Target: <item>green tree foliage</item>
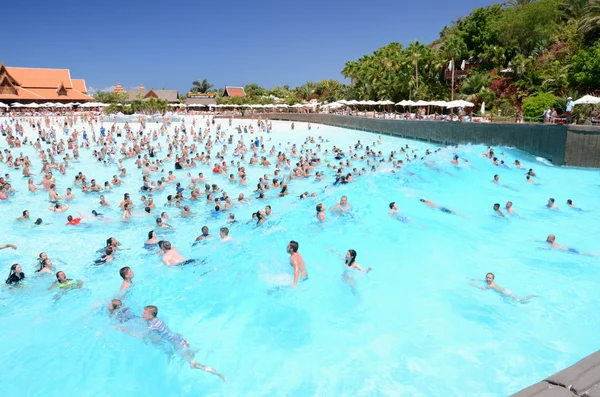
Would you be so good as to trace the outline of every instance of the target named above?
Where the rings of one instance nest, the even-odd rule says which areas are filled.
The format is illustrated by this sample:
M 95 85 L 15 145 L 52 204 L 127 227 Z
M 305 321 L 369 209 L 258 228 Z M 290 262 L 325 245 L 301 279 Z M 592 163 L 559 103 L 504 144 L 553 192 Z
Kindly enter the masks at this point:
M 522 108 L 524 117 L 537 118 L 543 116 L 544 110 L 551 108 L 556 107 L 558 103 L 556 96 L 550 93 L 539 93 L 537 95 L 523 99 L 523 106 Z
M 571 60 L 572 65 L 569 71 L 568 80 L 573 86 L 581 88 L 585 91 L 600 89 L 600 40 L 598 40 L 593 47 L 579 51 Z
M 501 15 L 495 20 L 493 25 L 499 36 L 500 42 L 507 46 L 515 46 L 523 55 L 530 55 L 533 51 L 541 42 L 545 42 L 549 44 L 553 44 L 553 35 L 558 29 L 560 17 L 560 0 L 538 0 L 516 7 L 511 7 L 503 11 Z
M 125 92 L 116 92 L 118 93 L 110 92 L 96 91 L 93 96 L 95 101 L 103 103 L 111 104 L 122 103 L 124 104 L 129 99 L 129 94 Z
M 203 80 L 198 79 L 193 82 L 191 87 L 190 92 L 195 94 L 200 93 L 207 93 L 214 85 L 210 83 L 209 83 L 207 79 L 203 79 Z
M 491 47 L 499 45 L 498 32 L 493 21 L 502 15 L 503 10 L 501 4 L 496 4 L 488 7 L 478 8 L 472 11 L 470 15 L 457 21 L 452 33 L 461 38 L 465 44 L 467 53 L 461 53 L 461 56 L 479 57 L 486 52 Z
M 267 94 L 267 90 L 264 88 L 255 83 L 251 83 L 244 86 L 244 90 L 246 94 L 246 95 L 252 98 L 257 98 L 268 95 Z

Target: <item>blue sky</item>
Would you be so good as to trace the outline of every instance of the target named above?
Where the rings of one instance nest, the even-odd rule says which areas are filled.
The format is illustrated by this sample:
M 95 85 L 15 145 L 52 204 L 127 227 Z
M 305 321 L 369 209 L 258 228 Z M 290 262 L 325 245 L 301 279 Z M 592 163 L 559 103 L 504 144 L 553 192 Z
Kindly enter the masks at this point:
M 120 82 L 126 89 L 143 83 L 146 88 L 170 88 L 186 93 L 194 79 L 206 78 L 217 87 L 243 85 L 254 82 L 268 88 L 287 84 L 294 87 L 309 80 L 342 79 L 341 72 L 344 64 L 393 41 L 406 45 L 413 40 L 429 43 L 437 38 L 440 30 L 458 17 L 468 14 L 472 8 L 492 4 L 492 0 L 465 0 L 454 2 L 439 0 L 409 2 L 372 0 L 318 1 L 314 0 L 278 1 L 142 1 L 134 0 L 97 2 L 68 0 L 56 2 L 34 0 L 12 3 L 3 10 L 11 16 L 4 19 L 2 29 L 10 39 L 2 44 L 0 59 L 8 66 L 70 68 L 72 78 L 85 78 L 89 88 L 104 89 Z

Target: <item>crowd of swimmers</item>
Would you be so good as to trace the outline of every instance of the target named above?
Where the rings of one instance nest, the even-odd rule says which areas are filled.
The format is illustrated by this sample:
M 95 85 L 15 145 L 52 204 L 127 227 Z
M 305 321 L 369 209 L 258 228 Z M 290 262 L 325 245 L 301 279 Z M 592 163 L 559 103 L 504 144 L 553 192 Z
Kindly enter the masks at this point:
M 157 252 L 166 266 L 193 265 L 198 259 L 186 259 L 170 241 L 158 238 L 157 230 L 173 230 L 166 212 L 154 215 L 157 209 L 152 193 L 173 189 L 173 194 L 168 195 L 165 205 L 179 211 L 182 219 L 196 215 L 189 204 L 206 200 L 213 217 L 227 212 L 226 225 L 219 229 L 219 239 L 224 242 L 231 241 L 230 227 L 238 222 L 232 209 L 236 206 L 253 202 L 240 193 L 237 198 L 229 196 L 224 188 L 208 183 L 201 171 L 196 178 L 188 171 L 189 182 L 181 182 L 172 171 L 165 172 L 165 167 L 171 163 L 175 170 L 190 169 L 200 164 L 211 167 L 214 175 L 233 185 L 248 186 L 246 166 L 271 167 L 270 156 L 274 164 L 273 176 L 266 174 L 257 181 L 254 200 L 264 200 L 268 191 L 277 190 L 276 197 L 289 195 L 289 186 L 296 180 L 313 177 L 320 182 L 326 177 L 325 172 L 314 170 L 323 163 L 335 179 L 325 190 L 351 183 L 366 174 L 376 171 L 381 163 L 391 164 L 393 173 L 420 157 L 406 145 L 386 156 L 375 148 L 382 140 L 365 145 L 359 140 L 347 151 L 335 146 L 330 150 L 321 147 L 328 141 L 321 137 L 308 137 L 301 146 L 289 143 L 284 147 L 266 149 L 269 141 L 254 134 L 254 126 L 239 127 L 237 140 L 209 118 L 204 129 L 195 117 L 189 130 L 184 122 L 173 129 L 170 121 L 165 121 L 158 130 L 148 131 L 142 118 L 137 132 L 126 122 L 123 128 L 115 123 L 107 130 L 101 123 L 100 134 L 95 134 L 99 122 L 90 116 L 83 121 L 88 125 L 80 131 L 74 128 L 79 116 L 73 115 L 64 119 L 64 138 L 59 138 L 58 130 L 48 117 L 42 120 L 22 119 L 0 125 L 9 147 L 0 153 L 0 161 L 13 170 L 20 170 L 28 180 L 29 192 L 36 193 L 42 185 L 49 198 L 48 212 L 63 213 L 69 211 L 69 203 L 75 200 L 74 188 L 79 188 L 83 194 L 100 193 L 98 205 L 104 209 L 112 206 L 103 194 L 124 183 L 122 179 L 130 175 L 124 165 L 124 160 L 132 160 L 140 171 L 142 182 L 140 188 L 142 213 L 133 213 L 134 204 L 129 193 L 125 193 L 119 205 L 122 222 L 131 222 L 134 217 L 150 217 L 156 225 L 148 234 L 143 248 Z M 187 342 L 181 335 L 173 332 L 158 317 L 158 308 L 152 304 L 143 308 L 141 318 L 147 326 L 148 334 L 170 343 L 191 366 L 214 374 L 225 380 L 224 376 L 212 368 L 196 362 Z M 95 161 L 107 167 L 116 166 L 117 172 L 110 181 L 99 183 L 80 172 L 75 175 L 73 186 L 66 189 L 64 195 L 58 194 L 54 173 L 66 174 L 80 159 L 79 149 L 92 150 Z M 129 266 L 119 270 L 122 279 L 121 294 L 108 304 L 109 314 L 123 324 L 136 317 L 130 308 L 122 306 L 125 293 L 133 284 L 134 272 Z M 77 289 L 82 287 L 83 281 L 69 279 L 64 271 L 58 271 L 45 253 L 40 253 L 37 273 L 55 273 L 56 280 L 48 289 Z M 291 240 L 286 247 L 293 275 L 291 288 L 309 279 L 306 266 L 297 241 Z M 369 273 L 373 267 L 363 267 L 356 262 L 357 251 L 350 249 L 340 257 L 344 260 L 344 279 L 353 285 L 352 271 Z M 29 143 L 39 152 L 41 183 L 35 184 L 32 159 L 22 154 L 16 156 L 10 151 Z M 121 248 L 116 238 L 110 237 L 94 263 L 98 265 L 110 263 Z M 490 289 L 523 303 L 529 301 L 533 295 L 521 299 L 495 284 L 493 273 L 487 273 L 483 289 Z M 267 205 L 251 213 L 250 223 L 260 226 L 273 216 L 272 206 Z M 344 216 L 353 210 L 346 194 L 328 210 L 331 215 Z M 0 200 L 10 200 L 16 193 L 9 181 L 10 174 L 0 177 Z M 25 279 L 22 266 L 16 263 L 11 266 L 6 284 L 17 285 Z M 419 198 L 420 203 L 449 215 L 458 215 L 455 211 L 425 198 Z M 397 202 L 390 202 L 388 212 L 390 218 L 409 223 L 411 218 L 401 215 Z M 67 214 L 66 226 L 79 227 L 85 224 L 86 215 Z M 314 221 L 326 224 L 328 211 L 324 203 L 317 203 Z M 509 200 L 505 205 L 506 216 L 496 202 L 492 208 L 499 217 L 516 215 Z M 484 155 L 500 168 L 508 168 L 503 159 L 499 161 L 491 147 Z M 580 252 L 556 243 L 552 233 L 546 240 L 550 247 L 574 253 Z M 29 123 L 39 136 L 32 142 L 23 133 L 23 125 Z M 200 235 L 190 244 L 196 244 L 212 237 L 207 226 L 202 226 Z M 270 133 L 272 125 L 259 119 L 256 126 L 258 131 Z M 457 167 L 469 161 L 454 154 L 450 163 Z M 318 193 L 306 191 L 299 196 L 300 201 L 318 197 Z M 17 220 L 23 223 L 31 219 L 29 210 L 24 210 Z M 532 183 L 536 175 L 531 168 L 526 174 L 526 182 Z M 93 209 L 91 218 L 104 219 L 104 214 Z M 365 168 L 353 167 L 352 161 L 365 161 Z M 225 157 L 233 146 L 233 160 L 226 162 Z M 159 136 L 165 137 L 167 144 L 164 149 L 158 141 Z M 36 217 L 33 225 L 40 226 L 44 224 L 41 217 Z M 553 199 L 549 199 L 548 208 L 557 209 Z M 566 202 L 570 208 L 579 210 L 570 199 Z M 137 336 L 134 332 L 120 325 L 119 329 Z M 427 168 L 437 168 L 421 157 Z M 117 139 L 123 135 L 125 139 L 119 147 Z M 166 150 L 167 154 L 160 160 L 157 155 Z M 18 247 L 7 243 L 1 249 Z M 499 184 L 499 176 L 495 175 L 492 182 Z M 517 159 L 513 166 L 522 167 Z M 425 156 L 435 153 L 427 149 Z

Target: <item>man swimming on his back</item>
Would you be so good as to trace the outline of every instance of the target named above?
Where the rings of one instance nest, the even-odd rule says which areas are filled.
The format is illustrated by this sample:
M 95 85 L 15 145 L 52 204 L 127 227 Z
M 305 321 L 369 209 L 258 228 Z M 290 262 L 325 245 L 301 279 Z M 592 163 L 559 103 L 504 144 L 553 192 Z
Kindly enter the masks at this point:
M 506 290 L 498 285 L 494 282 L 495 277 L 493 273 L 487 273 L 485 281 L 486 285 L 487 286 L 481 287 L 478 286 L 474 283 L 480 280 L 473 279 L 471 285 L 479 289 L 483 290 L 487 290 L 491 289 L 498 293 L 508 297 L 519 303 L 527 303 L 531 298 L 538 297 L 535 295 L 529 295 L 524 298 L 521 298 L 515 295 L 510 291 Z

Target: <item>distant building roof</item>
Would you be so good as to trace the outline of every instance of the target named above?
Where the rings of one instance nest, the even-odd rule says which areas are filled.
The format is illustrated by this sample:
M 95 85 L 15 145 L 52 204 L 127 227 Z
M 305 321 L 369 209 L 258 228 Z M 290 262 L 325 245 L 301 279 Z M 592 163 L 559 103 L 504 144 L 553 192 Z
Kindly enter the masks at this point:
M 87 88 L 85 82 L 85 80 L 81 79 L 72 79 L 73 88 L 78 91 L 84 94 L 87 94 Z
M 212 105 L 217 104 L 217 99 L 213 97 L 213 98 L 206 97 L 204 98 L 186 98 L 185 103 L 186 105 L 195 104 Z
M 125 92 L 124 88 L 121 85 L 119 81 L 113 90 L 113 93 L 118 93 Z
M 143 88 L 142 84 L 139 89 L 127 91 L 129 95 L 129 102 L 137 99 L 146 100 L 151 98 L 166 99 L 169 103 L 173 103 L 180 102 L 178 96 L 178 90 L 154 90 L 156 89 L 147 90 Z
M 86 95 L 87 90 L 84 79 L 71 80 L 69 69 L 53 69 L 35 68 L 7 67 L 0 63 L 0 100 L 45 102 L 50 100 L 57 101 L 90 101 L 94 99 L 90 96 Z
M 243 87 L 232 87 L 226 86 L 224 90 L 223 98 L 224 97 L 245 97 L 246 95 Z

